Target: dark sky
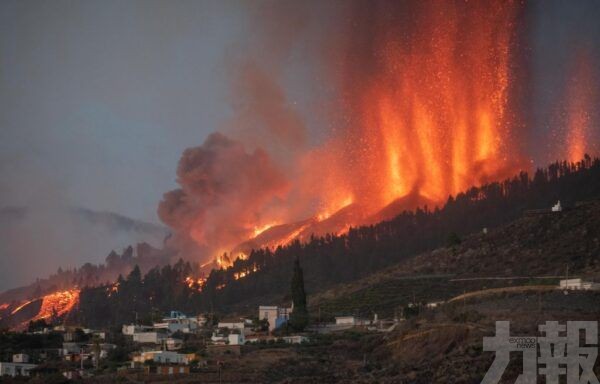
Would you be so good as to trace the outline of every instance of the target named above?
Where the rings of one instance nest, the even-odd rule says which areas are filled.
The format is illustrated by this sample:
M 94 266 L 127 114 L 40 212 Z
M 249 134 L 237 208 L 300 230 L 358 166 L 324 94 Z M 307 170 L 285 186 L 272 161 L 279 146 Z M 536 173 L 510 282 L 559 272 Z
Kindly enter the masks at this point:
M 184 148 L 202 143 L 207 134 L 216 129 L 229 113 L 225 95 L 223 62 L 227 49 L 239 40 L 244 21 L 239 4 L 233 1 L 18 1 L 0 1 L 0 206 L 59 204 L 111 211 L 157 223 L 156 208 L 162 194 L 174 186 L 176 164 Z

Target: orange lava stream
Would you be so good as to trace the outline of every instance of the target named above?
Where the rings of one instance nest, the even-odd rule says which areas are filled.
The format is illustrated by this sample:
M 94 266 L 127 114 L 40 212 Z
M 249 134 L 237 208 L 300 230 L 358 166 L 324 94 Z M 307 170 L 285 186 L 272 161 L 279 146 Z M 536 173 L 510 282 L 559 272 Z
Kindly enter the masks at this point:
M 80 290 L 77 289 L 55 292 L 44 296 L 39 313 L 31 320 L 47 319 L 55 316 L 59 317 L 68 313 L 73 309 L 78 302 Z

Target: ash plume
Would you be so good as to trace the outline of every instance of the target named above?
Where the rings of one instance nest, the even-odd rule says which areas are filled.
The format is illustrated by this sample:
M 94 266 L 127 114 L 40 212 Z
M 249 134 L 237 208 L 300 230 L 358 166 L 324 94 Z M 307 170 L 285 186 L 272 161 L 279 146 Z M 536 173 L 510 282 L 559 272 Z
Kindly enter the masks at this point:
M 176 231 L 171 243 L 183 249 L 187 254 L 210 251 L 227 251 L 240 239 L 249 236 L 264 210 L 275 209 L 288 186 L 287 180 L 265 151 L 257 149 L 249 153 L 242 144 L 220 133 L 212 133 L 201 146 L 187 149 L 181 157 L 177 170 L 177 181 L 181 187 L 166 193 L 158 208 L 159 218 Z

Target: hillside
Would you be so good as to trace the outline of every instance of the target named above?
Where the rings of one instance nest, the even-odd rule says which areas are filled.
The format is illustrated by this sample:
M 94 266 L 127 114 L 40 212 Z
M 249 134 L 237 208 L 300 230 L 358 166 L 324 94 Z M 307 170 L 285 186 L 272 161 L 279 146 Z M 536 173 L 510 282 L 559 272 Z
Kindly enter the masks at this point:
M 544 170 L 538 170 L 532 180 L 526 173 L 502 182 L 474 188 L 449 200 L 443 208 L 432 210 L 426 208 L 403 213 L 392 220 L 365 227 L 352 228 L 345 234 L 313 237 L 306 243 L 295 241 L 284 247 L 257 249 L 246 258 L 236 260 L 231 267 L 212 270 L 207 277 L 197 273 L 193 265 L 171 269 L 157 268 L 150 270 L 146 276 L 134 276 L 129 285 L 121 284 L 118 294 L 108 297 L 106 286 L 82 289 L 76 320 L 94 319 L 94 327 L 132 321 L 133 312 L 118 309 L 130 307 L 130 297 L 136 297 L 139 316 L 151 316 L 148 308 L 164 311 L 176 308 L 193 313 L 206 312 L 253 315 L 260 304 L 288 304 L 293 259 L 299 257 L 304 272 L 306 288 L 315 315 L 318 304 L 323 317 L 352 313 L 370 315 L 375 312 L 389 317 L 410 301 L 435 301 L 452 297 L 468 291 L 511 285 L 555 284 L 570 263 L 571 274 L 596 272 L 594 257 L 598 249 L 598 202 L 580 204 L 575 202 L 600 197 L 600 160 L 588 159 L 577 164 L 557 163 Z M 552 215 L 530 209 L 549 209 L 559 196 L 567 210 Z M 351 296 L 343 294 L 340 284 L 349 284 Z M 329 295 L 321 293 L 331 288 Z M 159 293 L 160 304 L 155 300 Z M 102 317 L 97 316 L 101 307 Z
M 559 213 L 525 213 L 523 217 L 499 228 L 488 230 L 487 235 L 483 231 L 464 237 L 461 243 L 436 249 L 422 254 L 352 283 L 341 285 L 313 296 L 310 301 L 313 308 L 321 307 L 322 316 L 346 313 L 366 314 L 376 312 L 385 315 L 393 314 L 394 310 L 415 300 L 427 302 L 445 300 L 465 292 L 496 287 L 554 284 L 568 272 L 572 276 L 596 279 L 600 277 L 600 199 L 577 204 Z
M 472 233 L 480 233 L 485 227 L 490 230 L 521 218 L 526 211 L 537 209 L 547 209 L 560 199 L 565 207 L 573 207 L 577 201 L 583 201 L 600 197 L 600 160 L 587 158 L 579 163 L 557 162 L 544 169 L 538 169 L 531 178 L 527 173 L 521 173 L 513 178 L 472 188 L 449 199 L 444 206 L 432 209 L 428 207 L 419 208 L 414 211 L 405 211 L 390 220 L 367 226 L 352 228 L 346 233 L 336 235 L 314 236 L 304 243 L 297 241 L 275 249 L 265 248 L 253 250 L 246 259 L 237 259 L 230 268 L 211 271 L 203 293 L 204 309 L 218 308 L 224 311 L 244 311 L 253 308 L 257 302 L 283 299 L 288 290 L 292 262 L 296 257 L 300 258 L 304 270 L 308 292 L 317 293 L 341 283 L 351 282 L 445 245 L 451 236 L 464 237 Z M 414 273 L 430 274 L 435 272 L 423 267 Z M 484 252 L 492 252 L 495 243 L 491 242 Z M 450 271 L 440 269 L 444 275 Z M 493 271 L 499 266 L 489 266 Z

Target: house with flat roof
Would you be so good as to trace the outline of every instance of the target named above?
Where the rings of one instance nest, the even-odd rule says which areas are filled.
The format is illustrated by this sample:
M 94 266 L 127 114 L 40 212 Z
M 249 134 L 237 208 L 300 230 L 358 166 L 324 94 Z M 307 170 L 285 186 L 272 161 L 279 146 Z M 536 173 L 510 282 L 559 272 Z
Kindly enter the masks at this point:
M 30 376 L 30 371 L 38 365 L 29 363 L 29 356 L 25 354 L 14 354 L 11 362 L 0 362 L 0 376 L 9 376 L 13 377 L 22 376 Z

